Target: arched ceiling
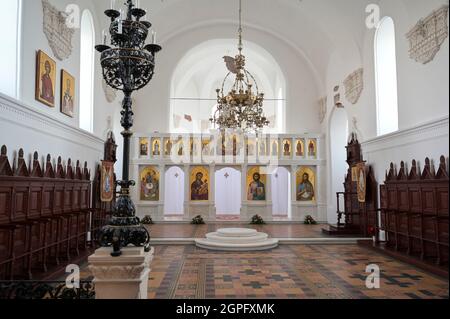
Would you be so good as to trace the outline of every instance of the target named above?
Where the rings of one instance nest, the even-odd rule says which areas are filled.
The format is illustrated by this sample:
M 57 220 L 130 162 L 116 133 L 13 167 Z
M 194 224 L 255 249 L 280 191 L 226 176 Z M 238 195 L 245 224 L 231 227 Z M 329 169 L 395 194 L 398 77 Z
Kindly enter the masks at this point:
M 360 56 L 364 35 L 366 31 L 365 24 L 366 13 L 365 9 L 368 4 L 374 2 L 367 0 L 243 0 L 243 15 L 244 27 L 256 27 L 267 32 L 268 36 L 275 36 L 283 39 L 300 51 L 322 81 L 325 82 L 330 55 L 337 50 L 346 58 L 349 54 L 353 58 Z M 158 32 L 158 41 L 163 42 L 184 31 L 188 32 L 198 25 L 207 25 L 216 22 L 237 24 L 238 0 L 159 0 L 140 0 L 141 6 L 149 11 L 149 18 Z M 110 0 L 94 1 L 100 10 L 110 7 Z M 230 34 L 230 38 L 236 35 Z

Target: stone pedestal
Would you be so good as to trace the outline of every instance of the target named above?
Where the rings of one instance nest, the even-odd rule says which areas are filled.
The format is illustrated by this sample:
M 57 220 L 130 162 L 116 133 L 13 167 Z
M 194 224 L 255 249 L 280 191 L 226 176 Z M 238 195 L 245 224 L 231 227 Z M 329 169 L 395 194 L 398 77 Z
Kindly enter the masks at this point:
M 88 258 L 89 268 L 94 277 L 96 299 L 147 299 L 148 280 L 150 271 L 150 265 L 153 259 L 154 249 L 152 248 L 150 252 L 145 252 L 143 247 L 128 247 L 122 249 L 122 255 L 119 257 L 111 257 L 112 248 L 101 248 L 96 250 L 95 254 Z

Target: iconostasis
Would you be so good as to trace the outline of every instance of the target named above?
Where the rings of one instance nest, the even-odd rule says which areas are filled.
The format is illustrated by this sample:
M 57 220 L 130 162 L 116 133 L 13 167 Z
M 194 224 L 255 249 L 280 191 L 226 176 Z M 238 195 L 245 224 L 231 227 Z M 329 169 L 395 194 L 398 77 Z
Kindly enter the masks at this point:
M 180 135 L 158 134 L 148 135 L 136 134 L 134 141 L 134 156 L 131 162 L 133 179 L 140 182 L 133 195 L 139 216 L 151 215 L 154 220 L 163 221 L 170 217 L 177 216 L 181 219 L 188 220 L 197 215 L 201 215 L 207 220 L 214 220 L 225 211 L 236 219 L 246 221 L 256 214 L 261 215 L 268 222 L 278 218 L 295 221 L 303 221 L 305 216 L 310 215 L 321 221 L 326 221 L 326 200 L 324 182 L 326 168 L 321 149 L 322 135 L 303 135 L 257 136 L 232 134 L 226 135 Z M 232 210 L 220 207 L 221 203 L 237 202 Z M 168 207 L 180 207 L 175 209 Z

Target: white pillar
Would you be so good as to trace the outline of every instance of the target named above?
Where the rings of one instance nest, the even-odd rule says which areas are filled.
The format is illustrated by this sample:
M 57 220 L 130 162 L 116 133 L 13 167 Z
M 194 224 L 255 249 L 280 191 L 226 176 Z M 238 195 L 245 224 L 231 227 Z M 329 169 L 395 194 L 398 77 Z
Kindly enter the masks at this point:
M 164 214 L 165 194 L 165 173 L 166 168 L 164 164 L 160 164 L 159 167 L 160 176 L 159 189 L 159 194 L 158 211 L 158 215 L 161 220 L 164 220 Z
M 298 221 L 299 219 L 298 209 L 297 204 L 297 193 L 296 176 L 298 168 L 298 166 L 296 165 L 292 165 L 291 168 L 291 219 L 294 221 Z
M 215 221 L 216 219 L 216 211 L 215 194 L 216 190 L 215 189 L 215 166 L 216 165 L 212 164 L 209 167 L 209 173 L 210 177 L 209 181 L 210 185 L 209 202 L 209 220 L 211 221 Z
M 185 178 L 184 183 L 185 181 L 184 194 L 184 220 L 190 220 L 190 165 L 184 165 L 183 171 L 184 169 Z
M 93 281 L 95 285 L 96 299 L 148 299 L 148 284 L 150 269 L 150 265 L 153 259 L 154 249 L 152 248 L 150 252 L 145 252 L 143 247 L 127 247 L 122 249 L 122 255 L 118 257 L 111 257 L 112 248 L 101 248 L 96 250 L 95 254 L 88 258 L 89 268 L 94 277 Z
M 247 197 L 247 174 L 248 168 L 247 164 L 243 164 L 241 167 L 242 171 L 241 178 L 241 186 L 242 184 L 241 191 L 242 194 L 241 199 L 242 203 L 241 204 L 241 209 L 240 220 L 243 221 L 247 221 L 248 217 L 248 207 L 247 202 L 248 204 Z

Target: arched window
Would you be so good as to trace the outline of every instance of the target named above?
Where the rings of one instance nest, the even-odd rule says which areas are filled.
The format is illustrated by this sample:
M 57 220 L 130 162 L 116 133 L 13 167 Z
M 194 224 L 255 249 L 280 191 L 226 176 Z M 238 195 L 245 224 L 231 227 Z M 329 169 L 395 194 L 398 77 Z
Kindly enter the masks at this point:
M 89 10 L 84 10 L 81 20 L 81 37 L 80 60 L 80 120 L 79 118 L 80 128 L 89 132 L 93 132 L 93 92 L 94 70 L 94 51 L 95 33 L 93 19 Z
M 389 17 L 385 17 L 380 23 L 377 29 L 375 37 L 375 65 L 377 112 L 377 132 L 378 136 L 391 133 L 398 130 L 398 107 L 397 84 L 397 72 L 396 51 L 395 28 L 393 19 Z
M 20 70 L 19 60 L 20 46 L 21 4 L 21 0 L 4 0 L 2 3 L 2 8 L 5 13 L 0 22 L 0 28 L 6 32 L 2 32 L 2 52 L 0 62 L 0 74 L 2 75 L 0 78 L 0 92 L 15 98 L 18 98 L 18 82 Z
M 215 39 L 203 43 L 191 49 L 180 61 L 174 72 L 171 83 L 170 110 L 170 133 L 206 133 L 215 127 L 208 121 L 217 109 L 217 96 L 216 89 L 221 88 L 225 77 L 228 71 L 222 57 L 225 55 L 232 56 L 236 53 L 236 41 L 232 39 Z M 267 50 L 252 42 L 245 42 L 244 47 L 248 70 L 255 78 L 260 91 L 265 93 L 264 112 L 270 122 L 270 126 L 264 129 L 264 133 L 285 133 L 285 104 L 286 84 L 284 75 L 276 60 Z M 234 77 L 230 75 L 225 86 L 225 90 L 229 89 L 234 81 Z

